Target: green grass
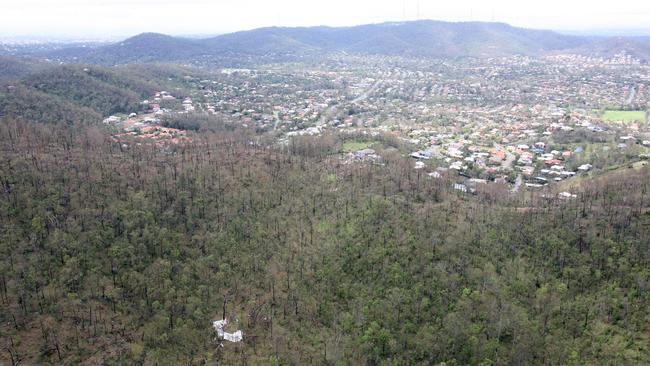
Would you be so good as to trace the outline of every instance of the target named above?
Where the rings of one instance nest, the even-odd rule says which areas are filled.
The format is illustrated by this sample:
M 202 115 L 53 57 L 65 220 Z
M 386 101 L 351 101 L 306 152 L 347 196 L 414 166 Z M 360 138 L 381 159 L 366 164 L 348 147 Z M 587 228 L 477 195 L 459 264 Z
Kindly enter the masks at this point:
M 348 142 L 345 142 L 342 146 L 341 150 L 344 152 L 354 152 L 368 148 L 374 144 L 374 142 L 365 142 L 352 141 Z
M 623 121 L 624 123 L 645 122 L 646 120 L 646 111 L 624 111 L 606 110 L 601 117 L 605 121 Z

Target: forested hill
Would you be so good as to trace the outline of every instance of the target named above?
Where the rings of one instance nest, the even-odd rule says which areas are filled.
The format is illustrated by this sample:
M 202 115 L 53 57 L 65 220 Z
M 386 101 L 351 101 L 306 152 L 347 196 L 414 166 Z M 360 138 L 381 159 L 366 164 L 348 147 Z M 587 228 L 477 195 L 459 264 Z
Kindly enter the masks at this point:
M 13 57 L 9 56 L 0 56 L 0 83 L 14 80 L 18 80 L 29 75 L 46 69 L 53 66 L 51 64 L 31 59 Z
M 580 47 L 576 51 L 581 54 L 591 54 L 600 55 L 606 57 L 611 57 L 619 53 L 623 50 L 630 55 L 641 60 L 650 61 L 650 37 L 611 37 L 607 38 L 597 39 L 594 41 Z
M 20 80 L 0 84 L 0 117 L 19 118 L 28 121 L 55 123 L 82 123 L 86 124 L 101 121 L 102 117 L 117 113 L 127 113 L 139 111 L 142 107 L 140 102 L 158 91 L 179 85 L 187 71 L 177 66 L 149 65 L 108 68 L 76 65 L 48 66 L 39 71 L 26 71 L 21 73 L 22 67 L 17 66 L 18 72 L 12 72 L 16 75 L 25 74 Z M 17 65 L 24 65 L 25 60 Z
M 557 52 L 564 52 L 606 56 L 625 51 L 643 60 L 650 60 L 650 40 L 642 38 L 622 38 L 571 36 L 551 31 L 519 28 L 501 23 L 473 22 L 448 22 L 423 20 L 407 22 L 396 22 L 337 28 L 327 27 L 303 27 L 293 28 L 273 27 L 233 33 L 206 39 L 187 39 L 152 33 L 145 33 L 111 45 L 101 47 L 69 48 L 43 54 L 50 58 L 71 62 L 86 62 L 111 65 L 116 64 L 169 61 L 188 62 L 242 62 L 248 57 L 286 60 L 329 53 L 348 53 L 378 55 L 392 55 L 437 58 L 484 57 L 519 55 L 541 55 Z
M 519 54 L 536 54 L 546 51 L 572 48 L 586 43 L 586 39 L 563 35 L 549 31 L 522 29 L 499 23 L 469 22 L 454 23 L 435 21 L 417 21 L 409 22 L 374 24 L 351 27 L 334 28 L 326 27 L 294 28 L 266 28 L 224 35 L 203 41 L 211 48 L 221 52 L 226 51 L 246 53 L 288 52 L 315 49 L 319 50 L 388 55 L 407 55 L 444 58 L 470 56 L 474 57 Z
M 189 145 L 162 150 L 152 145 L 124 149 L 98 130 L 17 123 L 5 119 L 0 127 L 0 319 L 1 364 L 227 364 L 585 365 L 646 365 L 650 363 L 650 195 L 650 171 L 630 169 L 592 182 L 572 201 L 551 200 L 529 194 L 514 196 L 489 190 L 474 196 L 453 191 L 450 181 L 429 179 L 400 154 L 385 154 L 384 164 L 345 165 L 327 153 L 341 143 L 333 137 L 298 138 L 284 151 L 252 143 L 242 131 L 195 136 Z M 243 330 L 244 342 L 216 345 L 211 323 L 225 311 L 233 330 Z
M 36 121 L 45 123 L 60 124 L 87 124 L 100 122 L 102 119 L 102 114 L 97 111 L 81 105 L 74 101 L 54 95 L 46 93 L 22 84 L 3 86 L 0 90 L 0 119 L 4 118 L 8 118 L 20 120 L 27 122 L 32 122 Z
M 127 63 L 162 62 L 178 60 L 184 60 L 199 56 L 204 52 L 200 43 L 189 39 L 176 38 L 166 35 L 151 33 L 145 33 L 105 47 L 80 50 L 88 54 L 84 58 L 91 62 L 102 64 Z M 66 50 L 61 50 L 57 55 L 65 54 Z

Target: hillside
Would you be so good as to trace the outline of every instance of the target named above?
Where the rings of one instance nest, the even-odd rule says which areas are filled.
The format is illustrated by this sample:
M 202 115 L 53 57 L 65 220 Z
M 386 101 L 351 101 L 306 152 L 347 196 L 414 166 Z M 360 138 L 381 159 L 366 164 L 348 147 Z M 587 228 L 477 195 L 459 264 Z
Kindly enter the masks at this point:
M 643 365 L 650 363 L 647 316 L 650 310 L 649 184 L 648 168 L 583 187 L 576 201 L 516 201 L 498 193 L 473 196 L 456 193 L 446 182 L 422 178 L 406 157 L 388 157 L 383 165 L 341 166 L 337 159 L 310 157 L 305 147 L 338 143 L 321 137 L 297 140 L 289 152 L 252 144 L 246 134 L 207 134 L 186 146 L 164 150 L 151 145 L 122 150 L 96 129 L 63 128 L 3 121 L 0 130 L 0 183 L 4 189 L 0 199 L 0 330 L 5 351 L 0 354 L 2 364 L 351 364 L 546 365 L 567 364 Z M 245 334 L 243 343 L 218 345 L 211 324 L 225 314 Z
M 130 113 L 141 109 L 140 102 L 158 91 L 178 85 L 187 71 L 177 66 L 136 65 L 116 68 L 106 68 L 94 66 L 67 65 L 63 66 L 52 66 L 37 72 L 19 71 L 29 67 L 19 64 L 12 73 L 26 75 L 21 79 L 4 86 L 0 93 L 0 116 L 25 119 L 29 121 L 59 123 L 97 122 L 104 116 L 119 113 Z
M 0 83 L 3 82 L 20 79 L 28 75 L 41 71 L 53 66 L 53 65 L 47 63 L 32 59 L 20 58 L 8 56 L 0 56 Z
M 88 56 L 88 61 L 101 64 L 106 64 L 117 63 L 122 64 L 136 62 L 161 62 L 184 59 L 197 56 L 202 53 L 202 48 L 200 44 L 192 40 L 177 38 L 165 35 L 153 33 L 145 33 L 128 39 L 118 43 L 100 48 L 90 50 Z
M 66 66 L 31 76 L 24 80 L 24 84 L 39 91 L 73 101 L 81 106 L 90 108 L 104 115 L 108 115 L 120 112 L 136 110 L 141 99 L 155 91 L 154 87 L 129 80 L 116 74 L 102 70 L 87 69 Z
M 69 48 L 50 53 L 48 57 L 68 61 L 104 64 L 117 64 L 155 62 L 210 62 L 217 63 L 232 60 L 243 62 L 247 57 L 267 57 L 278 60 L 335 52 L 381 55 L 404 55 L 435 58 L 486 57 L 516 55 L 539 55 L 555 52 L 572 52 L 585 54 L 606 55 L 618 53 L 624 50 L 642 59 L 650 59 L 650 43 L 644 38 L 631 38 L 570 36 L 551 31 L 519 28 L 501 23 L 473 22 L 446 22 L 425 20 L 408 22 L 395 22 L 336 28 L 330 27 L 301 27 L 293 28 L 273 27 L 233 33 L 206 39 L 186 39 L 151 33 L 145 33 L 112 45 L 93 48 Z
M 581 54 L 594 54 L 605 57 L 611 57 L 623 51 L 636 58 L 647 61 L 650 60 L 650 37 L 611 37 L 605 38 L 597 39 L 587 44 L 577 48 L 575 51 Z
M 531 30 L 512 27 L 505 24 L 476 22 L 454 23 L 431 21 L 416 21 L 418 22 L 388 23 L 339 28 L 320 27 L 306 28 L 266 28 L 220 36 L 203 42 L 219 51 L 225 50 L 254 53 L 294 50 L 298 52 L 311 49 L 387 55 L 406 55 L 439 57 L 486 56 L 514 54 L 536 54 L 546 51 L 571 48 L 584 44 L 585 40 L 577 37 L 567 36 L 548 31 Z M 242 46 L 236 50 L 235 45 Z M 264 45 L 255 47 L 256 44 Z
M 73 101 L 20 84 L 18 85 L 6 86 L 0 89 L 0 118 L 8 118 L 17 119 L 25 121 L 34 121 L 57 124 L 87 124 L 91 122 L 97 122 L 101 120 L 102 114 L 95 110 L 83 106 Z

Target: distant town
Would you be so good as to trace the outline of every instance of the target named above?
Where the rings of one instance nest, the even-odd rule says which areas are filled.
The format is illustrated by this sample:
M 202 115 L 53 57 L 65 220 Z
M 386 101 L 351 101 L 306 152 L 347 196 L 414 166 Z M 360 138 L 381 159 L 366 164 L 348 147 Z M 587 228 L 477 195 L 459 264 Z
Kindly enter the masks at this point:
M 195 91 L 188 95 L 174 95 L 173 91 L 161 91 L 141 102 L 147 112 L 140 115 L 108 116 L 103 122 L 121 129 L 113 137 L 128 146 L 127 137 L 137 143 L 176 144 L 191 139 L 185 130 L 162 126 L 161 121 L 172 116 L 204 114 L 217 117 L 224 122 L 275 136 L 279 145 L 295 137 L 333 134 L 363 137 L 345 144 L 340 159 L 347 164 L 369 162 L 381 164 L 383 146 L 377 143 L 376 136 L 389 136 L 403 142 L 411 150 L 402 152 L 413 159 L 413 169 L 421 170 L 434 179 L 447 175 L 458 176 L 453 188 L 462 192 L 473 192 L 488 184 L 508 185 L 511 191 L 536 190 L 558 185 L 561 198 L 572 198 L 571 180 L 622 167 L 641 168 L 650 157 L 650 130 L 648 123 L 650 67 L 623 53 L 610 58 L 562 54 L 536 58 L 522 56 L 454 61 L 433 61 L 384 56 L 340 56 L 315 65 L 286 64 L 250 69 L 222 69 L 208 80 L 187 75 L 184 80 Z

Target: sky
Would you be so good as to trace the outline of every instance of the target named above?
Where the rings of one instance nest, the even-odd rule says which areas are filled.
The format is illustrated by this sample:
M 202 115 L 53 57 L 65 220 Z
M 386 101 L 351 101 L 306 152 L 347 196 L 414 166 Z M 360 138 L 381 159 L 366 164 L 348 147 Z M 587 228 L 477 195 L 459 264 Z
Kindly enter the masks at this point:
M 175 35 L 213 35 L 268 26 L 347 26 L 388 21 L 427 19 L 454 21 L 499 21 L 522 27 L 571 31 L 610 30 L 643 30 L 650 36 L 650 0 L 483 0 L 174 0 L 0 0 L 0 37 L 21 36 L 99 38 L 112 38 L 132 35 L 144 32 L 157 32 Z

